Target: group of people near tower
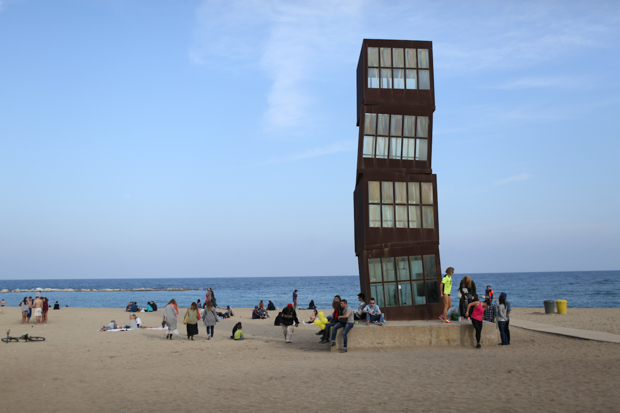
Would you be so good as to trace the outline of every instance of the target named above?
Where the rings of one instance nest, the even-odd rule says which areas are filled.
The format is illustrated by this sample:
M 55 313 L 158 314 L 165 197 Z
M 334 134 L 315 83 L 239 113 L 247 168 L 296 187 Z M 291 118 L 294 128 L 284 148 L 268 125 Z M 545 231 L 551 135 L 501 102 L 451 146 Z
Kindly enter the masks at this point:
M 501 342 L 499 345 L 510 345 L 510 340 L 509 319 L 511 306 L 507 299 L 507 294 L 503 291 L 499 297 L 498 304 L 494 305 L 493 301 L 495 296 L 491 286 L 487 285 L 486 289 L 481 301 L 477 293 L 475 282 L 469 276 L 465 276 L 460 282 L 458 292 L 460 298 L 459 303 L 459 311 L 462 316 L 471 321 L 476 333 L 477 348 L 482 348 L 480 343 L 483 320 L 497 323 L 500 334 Z M 443 313 L 439 318 L 446 324 L 451 324 L 448 314 L 451 304 L 452 276 L 454 273 L 454 268 L 450 267 L 446 269 L 446 274 L 442 279 L 440 289 L 440 293 L 443 306 Z

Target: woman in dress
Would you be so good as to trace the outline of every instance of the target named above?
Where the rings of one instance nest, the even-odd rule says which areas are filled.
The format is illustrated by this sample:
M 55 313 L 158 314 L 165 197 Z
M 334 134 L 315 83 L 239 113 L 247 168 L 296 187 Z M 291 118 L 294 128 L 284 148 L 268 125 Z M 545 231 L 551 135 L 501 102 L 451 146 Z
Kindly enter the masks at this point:
M 214 327 L 218 321 L 218 317 L 215 309 L 213 305 L 212 301 L 207 303 L 206 308 L 204 312 L 203 321 L 207 331 L 207 340 L 213 339 L 214 333 Z
M 186 311 L 185 318 L 184 318 L 187 330 L 188 339 L 193 341 L 193 336 L 198 334 L 198 322 L 200 319 L 200 315 L 197 304 L 196 302 L 193 302 L 190 307 Z
M 175 299 L 171 299 L 164 309 L 163 320 L 168 328 L 167 339 L 172 339 L 173 333 L 176 333 L 178 337 L 177 321 L 177 317 L 179 313 L 177 303 Z

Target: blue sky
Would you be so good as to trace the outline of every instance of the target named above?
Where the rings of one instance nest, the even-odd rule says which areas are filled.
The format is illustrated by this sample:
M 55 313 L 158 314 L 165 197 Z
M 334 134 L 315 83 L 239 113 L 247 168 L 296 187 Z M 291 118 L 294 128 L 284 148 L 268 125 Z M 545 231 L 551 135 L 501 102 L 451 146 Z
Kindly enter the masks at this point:
M 619 144 L 620 115 L 620 2 L 557 1 L 471 2 L 358 1 L 59 1 L 0 0 L 0 279 L 357 275 L 353 238 L 353 199 L 357 146 L 355 71 L 363 38 L 433 40 L 437 107 L 434 119 L 433 172 L 437 174 L 442 265 L 455 267 L 458 273 L 603 270 L 620 270 Z

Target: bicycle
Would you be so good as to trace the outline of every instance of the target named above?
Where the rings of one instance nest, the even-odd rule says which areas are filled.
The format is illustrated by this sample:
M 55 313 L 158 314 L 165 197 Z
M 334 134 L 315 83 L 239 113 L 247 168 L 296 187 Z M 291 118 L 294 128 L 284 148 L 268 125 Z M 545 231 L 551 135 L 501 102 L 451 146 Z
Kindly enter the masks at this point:
M 34 342 L 45 341 L 45 338 L 43 337 L 30 336 L 26 334 L 18 338 L 14 337 L 10 337 L 10 330 L 8 330 L 7 333 L 7 337 L 5 338 L 0 339 L 3 342 L 7 343 L 14 342 L 18 342 L 21 340 Z

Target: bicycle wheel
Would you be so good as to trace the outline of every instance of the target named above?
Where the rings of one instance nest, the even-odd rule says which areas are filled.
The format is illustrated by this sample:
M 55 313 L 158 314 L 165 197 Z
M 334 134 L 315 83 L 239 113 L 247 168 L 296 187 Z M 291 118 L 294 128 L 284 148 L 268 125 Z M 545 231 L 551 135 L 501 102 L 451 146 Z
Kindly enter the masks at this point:
M 29 336 L 28 339 L 28 341 L 45 341 L 45 338 L 43 337 L 37 337 Z
M 6 343 L 13 342 L 19 342 L 19 339 L 11 337 L 7 338 L 2 338 L 1 341 Z

